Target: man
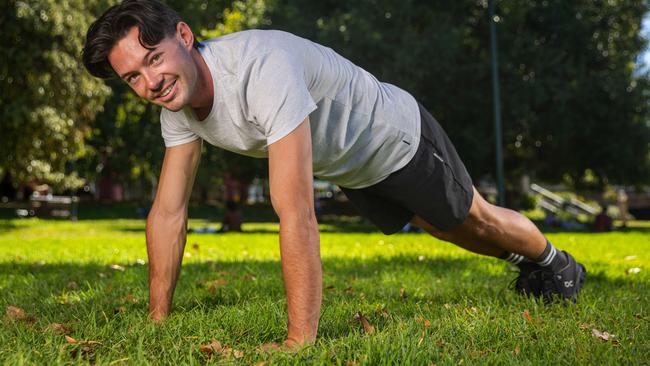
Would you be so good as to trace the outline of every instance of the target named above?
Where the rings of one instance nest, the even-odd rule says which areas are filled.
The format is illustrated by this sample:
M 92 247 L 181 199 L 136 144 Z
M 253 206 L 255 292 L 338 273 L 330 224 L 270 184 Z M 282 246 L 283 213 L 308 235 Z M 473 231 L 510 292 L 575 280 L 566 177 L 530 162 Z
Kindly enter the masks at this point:
M 517 212 L 488 204 L 476 191 L 451 142 L 437 122 L 411 95 L 395 86 L 381 82 L 330 49 L 284 32 L 255 30 L 236 33 L 199 44 L 188 25 L 170 8 L 153 0 L 128 0 L 107 10 L 89 29 L 83 56 L 88 72 L 103 79 L 118 75 L 141 97 L 161 106 L 161 127 L 166 149 L 158 190 L 147 223 L 147 241 L 150 270 L 150 316 L 158 322 L 170 312 L 173 292 L 179 273 L 186 237 L 187 204 L 200 157 L 201 141 L 249 156 L 268 157 L 272 204 L 280 220 L 281 260 L 287 298 L 288 334 L 285 345 L 293 347 L 316 340 L 322 295 L 322 275 L 319 246 L 319 234 L 313 206 L 313 175 L 340 185 L 353 204 L 386 234 L 393 234 L 409 222 L 442 239 L 477 253 L 501 258 L 519 266 L 521 271 L 515 287 L 519 292 L 549 299 L 556 297 L 575 301 L 586 272 L 568 253 L 557 251 L 531 222 Z

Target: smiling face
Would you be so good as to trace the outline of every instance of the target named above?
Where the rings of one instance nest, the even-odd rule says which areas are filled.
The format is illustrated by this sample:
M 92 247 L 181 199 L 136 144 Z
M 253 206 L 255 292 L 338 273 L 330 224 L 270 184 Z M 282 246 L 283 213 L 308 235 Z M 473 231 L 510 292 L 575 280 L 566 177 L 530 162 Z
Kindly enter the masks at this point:
M 174 36 L 164 38 L 160 43 L 148 49 L 139 42 L 139 27 L 132 27 L 122 39 L 117 42 L 108 55 L 108 60 L 115 72 L 135 91 L 137 95 L 153 103 L 172 111 L 179 111 L 184 107 L 193 103 L 197 99 L 197 82 L 199 70 L 192 52 L 198 53 L 193 47 L 194 37 L 188 25 L 180 21 Z

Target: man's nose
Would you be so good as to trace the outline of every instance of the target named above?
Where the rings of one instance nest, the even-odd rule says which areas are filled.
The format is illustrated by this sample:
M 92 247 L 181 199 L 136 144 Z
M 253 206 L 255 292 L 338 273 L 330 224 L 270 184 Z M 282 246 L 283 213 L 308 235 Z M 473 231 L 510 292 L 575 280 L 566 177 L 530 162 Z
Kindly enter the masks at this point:
M 159 92 L 162 88 L 164 84 L 164 80 L 163 75 L 152 71 L 147 71 L 143 73 L 146 83 L 148 89 L 154 92 Z

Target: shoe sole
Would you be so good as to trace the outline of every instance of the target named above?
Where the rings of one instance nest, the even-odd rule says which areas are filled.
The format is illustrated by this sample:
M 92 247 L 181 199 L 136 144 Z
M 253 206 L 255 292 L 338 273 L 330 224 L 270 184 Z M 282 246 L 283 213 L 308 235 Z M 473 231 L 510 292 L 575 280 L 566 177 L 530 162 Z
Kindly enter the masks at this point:
M 574 298 L 572 298 L 572 300 L 575 304 L 577 301 L 577 296 L 581 289 L 585 281 L 587 272 L 585 267 L 582 263 L 577 263 L 579 268 L 580 272 L 578 276 L 578 284 L 576 293 Z

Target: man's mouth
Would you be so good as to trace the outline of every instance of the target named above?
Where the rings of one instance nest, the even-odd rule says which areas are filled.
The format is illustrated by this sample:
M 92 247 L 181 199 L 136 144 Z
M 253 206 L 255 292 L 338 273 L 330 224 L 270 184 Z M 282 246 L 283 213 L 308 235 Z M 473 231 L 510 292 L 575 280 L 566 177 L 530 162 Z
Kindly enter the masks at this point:
M 169 96 L 175 86 L 176 80 L 170 84 L 167 88 L 165 88 L 157 98 L 158 99 L 164 99 L 168 96 Z

